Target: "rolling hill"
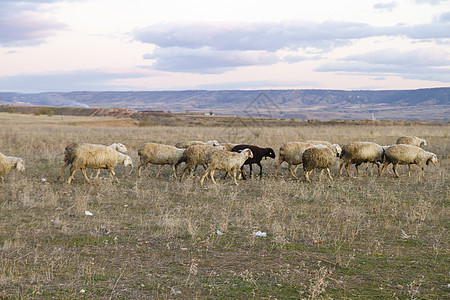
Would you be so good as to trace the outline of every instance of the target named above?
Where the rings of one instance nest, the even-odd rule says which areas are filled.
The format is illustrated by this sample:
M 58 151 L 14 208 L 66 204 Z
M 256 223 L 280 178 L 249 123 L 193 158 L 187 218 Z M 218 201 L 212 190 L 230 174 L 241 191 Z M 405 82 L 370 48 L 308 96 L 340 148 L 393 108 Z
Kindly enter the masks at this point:
M 411 120 L 426 121 L 450 121 L 450 88 L 435 88 L 431 89 L 370 91 L 360 90 L 356 91 L 332 90 L 228 90 L 219 91 L 199 90 L 173 91 L 129 91 L 119 92 L 115 91 L 93 92 L 86 91 L 70 92 L 52 92 L 31 94 L 19 93 L 0 93 L 0 105 L 66 106 L 79 107 L 110 108 L 123 108 L 137 110 L 150 110 L 178 112 L 209 113 L 255 117 L 291 118 L 304 119 L 352 119 L 356 120 L 367 119 Z

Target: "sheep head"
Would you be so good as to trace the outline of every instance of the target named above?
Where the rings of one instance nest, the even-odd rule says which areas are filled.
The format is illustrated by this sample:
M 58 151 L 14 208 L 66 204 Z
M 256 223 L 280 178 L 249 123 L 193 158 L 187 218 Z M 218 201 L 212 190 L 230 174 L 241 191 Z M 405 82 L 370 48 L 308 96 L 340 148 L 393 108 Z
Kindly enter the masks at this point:
M 209 140 L 207 143 L 213 146 L 220 146 L 219 142 L 216 140 Z
M 275 158 L 276 156 L 274 150 L 271 148 L 267 148 L 266 147 L 267 151 L 265 158 L 269 157 L 271 158 Z
M 336 154 L 336 157 L 340 157 L 342 152 L 342 148 L 337 144 L 334 144 L 329 147 L 329 148 L 333 150 Z
M 116 148 L 116 151 L 123 153 L 127 153 L 127 149 L 126 146 L 121 143 L 115 143 L 111 145 L 115 150 Z
M 434 154 L 432 154 L 431 158 L 430 158 L 427 160 L 426 165 L 429 165 L 429 162 L 432 162 L 435 166 L 438 162 L 438 160 L 436 155 Z
M 25 165 L 22 159 L 18 158 L 15 164 L 15 168 L 18 170 L 16 171 L 23 172 L 25 171 Z
M 426 147 L 427 145 L 427 143 L 425 139 L 421 139 L 420 147 L 421 146 L 422 146 Z
M 131 174 L 133 170 L 133 163 L 131 157 L 127 155 L 123 155 L 123 164 L 126 166 L 130 165 L 131 166 L 131 170 L 130 170 L 129 174 Z

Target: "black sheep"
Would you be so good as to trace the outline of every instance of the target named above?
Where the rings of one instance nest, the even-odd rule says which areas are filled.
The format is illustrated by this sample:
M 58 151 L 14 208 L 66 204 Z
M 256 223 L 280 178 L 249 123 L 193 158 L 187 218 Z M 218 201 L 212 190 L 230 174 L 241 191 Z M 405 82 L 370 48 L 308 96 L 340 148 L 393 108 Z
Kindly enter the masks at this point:
M 262 168 L 261 161 L 263 157 L 265 158 L 269 157 L 271 158 L 275 158 L 275 153 L 273 149 L 269 148 L 262 148 L 255 145 L 252 145 L 240 144 L 235 146 L 230 150 L 234 152 L 239 152 L 244 149 L 248 148 L 252 151 L 253 155 L 253 158 L 248 158 L 242 166 L 241 168 L 241 172 L 244 180 L 245 179 L 246 179 L 243 171 L 244 165 L 249 165 L 250 167 L 250 175 L 251 177 L 252 169 L 252 164 L 257 164 L 260 168 L 260 179 L 262 176 Z

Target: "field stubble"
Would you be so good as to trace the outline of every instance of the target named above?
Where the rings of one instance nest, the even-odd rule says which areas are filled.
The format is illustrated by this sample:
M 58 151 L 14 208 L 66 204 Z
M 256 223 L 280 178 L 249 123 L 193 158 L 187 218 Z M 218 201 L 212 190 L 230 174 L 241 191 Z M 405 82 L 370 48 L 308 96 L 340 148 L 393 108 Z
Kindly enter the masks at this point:
M 271 297 L 282 298 L 442 298 L 449 296 L 449 194 L 450 144 L 448 123 L 441 126 L 318 126 L 251 128 L 239 128 L 232 141 L 227 127 L 167 127 L 157 126 L 141 128 L 99 127 L 81 127 L 45 122 L 46 118 L 32 125 L 20 123 L 1 126 L 0 152 L 24 158 L 27 168 L 23 175 L 12 171 L 5 176 L 5 185 L 0 191 L 0 297 L 109 298 L 217 298 Z M 112 182 L 103 170 L 100 178 L 87 185 L 79 173 L 71 187 L 56 180 L 62 164 L 64 147 L 71 142 L 89 142 L 107 144 L 122 142 L 127 146 L 134 161 L 138 164 L 137 149 L 143 142 L 160 142 L 170 144 L 183 140 L 207 140 L 212 138 L 226 142 L 249 142 L 277 149 L 285 142 L 311 139 L 335 142 L 342 145 L 350 141 L 361 140 L 373 141 L 383 145 L 392 144 L 400 135 L 416 135 L 426 138 L 429 144 L 427 149 L 436 153 L 440 161 L 438 165 L 426 167 L 424 178 L 414 165 L 412 177 L 407 178 L 407 167 L 401 167 L 401 178 L 397 179 L 391 174 L 353 178 L 318 179 L 318 173 L 313 173 L 311 184 L 289 178 L 285 164 L 278 179 L 272 177 L 276 160 L 263 160 L 264 178 L 241 181 L 239 186 L 234 186 L 231 180 L 220 177 L 216 186 L 209 181 L 201 189 L 198 174 L 181 182 L 171 176 L 170 167 L 165 167 L 159 178 L 145 176 L 138 180 L 136 173 L 129 175 L 121 165 L 116 168 L 120 183 Z M 253 235 L 256 231 L 267 232 L 267 238 Z M 339 168 L 337 162 L 332 171 L 334 176 Z M 86 216 L 85 211 L 91 211 L 93 216 Z M 157 167 L 150 166 L 153 175 Z

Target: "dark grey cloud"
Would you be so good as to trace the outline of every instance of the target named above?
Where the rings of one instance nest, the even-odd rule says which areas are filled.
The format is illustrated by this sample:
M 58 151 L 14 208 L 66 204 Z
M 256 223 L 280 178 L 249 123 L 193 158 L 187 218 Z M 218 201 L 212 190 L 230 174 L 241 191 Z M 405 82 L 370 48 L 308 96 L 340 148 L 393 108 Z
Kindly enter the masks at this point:
M 373 7 L 374 9 L 381 10 L 391 11 L 398 6 L 396 2 L 389 2 L 387 3 L 383 2 L 379 2 L 381 3 L 376 3 Z
M 408 79 L 415 79 L 444 82 L 450 82 L 450 53 L 438 48 L 424 48 L 410 51 L 401 51 L 393 49 L 381 50 L 358 55 L 354 55 L 348 56 L 338 61 L 328 63 L 316 69 L 316 71 L 323 72 L 336 72 L 346 74 L 372 75 L 385 76 L 393 75 Z
M 138 73 L 134 74 L 106 72 L 99 70 L 76 70 L 78 71 L 62 72 L 55 72 L 31 74 L 21 74 L 10 76 L 4 76 L 0 77 L 0 91 L 8 92 L 13 91 L 31 92 L 50 91 L 62 91 L 89 90 L 110 90 L 113 81 L 121 79 L 138 78 L 148 77 L 148 75 Z M 118 88 L 128 88 L 130 87 L 120 86 L 114 85 Z
M 0 45 L 7 46 L 20 46 L 37 44 L 45 42 L 45 39 L 55 34 L 56 32 L 65 28 L 64 24 L 56 20 L 45 17 L 39 11 L 39 4 L 57 1 L 0 1 Z

